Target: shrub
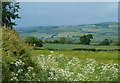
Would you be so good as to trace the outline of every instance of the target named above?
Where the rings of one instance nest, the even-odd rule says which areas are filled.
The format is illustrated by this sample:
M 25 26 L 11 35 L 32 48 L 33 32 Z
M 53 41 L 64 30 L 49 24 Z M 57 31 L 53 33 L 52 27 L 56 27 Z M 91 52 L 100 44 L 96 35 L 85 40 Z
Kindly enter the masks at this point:
M 42 46 L 43 43 L 41 39 L 37 39 L 37 37 L 32 37 L 34 36 L 26 38 L 26 43 L 28 43 L 28 44 L 33 46 L 42 47 L 43 45 Z
M 59 41 L 58 40 L 54 40 L 53 43 L 59 43 Z
M 92 34 L 87 34 L 89 35 L 84 35 L 80 37 L 80 43 L 85 45 L 89 45 L 91 41 L 92 38 L 93 40 L 93 38 Z
M 98 44 L 100 45 L 109 45 L 110 43 L 108 39 L 105 39 Z
M 2 49 L 3 47 L 2 52 L 2 77 L 3 75 L 2 80 L 5 81 L 28 81 L 33 79 L 31 78 L 33 78 L 31 74 L 35 73 L 36 72 L 35 70 L 37 67 L 34 61 L 32 60 L 30 50 L 31 47 L 26 44 L 21 38 L 20 40 L 17 32 L 16 34 L 16 31 L 9 29 L 4 29 L 3 27 L 3 33 L 2 37 L 3 35 L 2 40 L 3 40 Z M 35 71 L 30 70 L 28 69 L 31 68 Z M 29 76 L 25 75 L 26 74 L 27 74 L 28 72 Z

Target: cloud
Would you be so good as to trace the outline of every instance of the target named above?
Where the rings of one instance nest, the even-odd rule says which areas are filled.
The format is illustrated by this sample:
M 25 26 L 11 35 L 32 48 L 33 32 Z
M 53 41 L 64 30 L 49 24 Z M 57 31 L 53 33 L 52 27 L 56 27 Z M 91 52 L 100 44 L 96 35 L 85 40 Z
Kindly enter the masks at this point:
M 117 9 L 117 3 L 111 2 L 101 2 L 103 3 L 97 2 L 73 2 L 75 3 L 66 2 L 58 3 L 60 2 L 49 3 L 39 2 L 35 3 L 31 2 L 22 2 L 20 3 L 21 9 L 19 13 L 22 18 L 18 20 L 16 20 L 16 21 L 18 25 L 16 25 L 21 27 L 26 26 L 35 26 L 58 25 L 70 25 L 85 24 L 102 22 L 107 21 L 117 21 L 118 16 Z

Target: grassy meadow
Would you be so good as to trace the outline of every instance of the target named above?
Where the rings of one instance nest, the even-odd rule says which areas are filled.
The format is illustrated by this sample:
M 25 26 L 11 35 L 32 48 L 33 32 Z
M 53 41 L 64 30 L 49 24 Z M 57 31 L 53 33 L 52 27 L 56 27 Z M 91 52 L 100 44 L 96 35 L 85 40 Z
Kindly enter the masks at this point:
M 88 48 L 95 47 L 97 48 L 108 49 L 108 48 L 115 49 L 119 47 L 115 46 L 92 46 L 80 45 L 58 44 L 44 44 L 44 46 L 38 50 L 32 50 L 31 52 L 34 57 L 33 58 L 38 64 L 40 66 L 45 70 L 50 70 L 49 73 L 51 75 L 48 79 L 48 80 L 57 81 L 63 80 L 72 81 L 118 81 L 118 68 L 119 70 L 118 61 L 118 51 L 82 51 L 78 51 L 72 50 L 73 48 L 80 47 Z M 54 50 L 54 49 L 58 49 L 59 50 Z M 52 49 L 49 48 L 53 47 L 52 48 Z
M 71 50 L 77 48 L 89 48 L 102 49 L 112 49 L 110 50 L 114 49 L 112 50 L 120 48 L 117 46 L 97 46 L 89 45 L 75 44 L 44 44 L 43 47 L 46 48 L 51 48 L 61 50 L 59 49 L 63 50 L 67 49 L 65 50 Z
M 116 49 L 118 49 L 118 46 L 94 46 L 86 45 L 82 45 L 76 44 L 78 45 L 74 44 L 44 44 L 42 48 L 39 49 L 41 50 L 32 50 L 33 54 L 37 55 L 41 54 L 45 55 L 49 55 L 51 52 L 52 51 L 55 56 L 60 55 L 64 55 L 64 57 L 67 57 L 71 59 L 74 57 L 78 58 L 82 60 L 88 58 L 94 59 L 101 62 L 109 62 L 111 60 L 115 61 L 113 62 L 118 62 L 118 51 L 83 51 L 85 50 L 79 51 L 80 50 L 76 51 L 71 49 L 78 48 L 90 48 L 105 49 L 113 49 L 111 50 Z

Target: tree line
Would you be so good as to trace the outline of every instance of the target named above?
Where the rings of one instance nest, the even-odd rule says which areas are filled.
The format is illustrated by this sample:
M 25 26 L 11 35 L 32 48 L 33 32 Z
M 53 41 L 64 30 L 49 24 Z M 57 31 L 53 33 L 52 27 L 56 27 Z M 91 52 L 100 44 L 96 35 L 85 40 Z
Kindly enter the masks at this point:
M 31 36 L 33 37 L 29 37 L 24 40 L 26 40 L 26 44 L 27 42 L 28 44 L 33 46 L 42 47 L 44 43 L 47 43 L 58 44 L 56 43 L 61 44 L 77 44 L 90 45 L 91 43 L 92 38 L 93 40 L 93 35 L 91 34 L 86 34 L 88 35 L 84 35 L 80 37 L 80 39 L 79 43 L 74 43 L 72 39 L 68 37 L 61 37 L 58 39 L 56 39 L 52 41 L 48 40 L 44 40 L 44 41 L 40 39 L 39 39 L 36 37 Z M 98 43 L 93 45 L 96 45 L 99 46 L 97 45 L 102 46 L 109 45 L 116 46 L 120 46 L 120 42 L 115 41 L 111 41 L 107 39 L 105 39 L 101 41 Z

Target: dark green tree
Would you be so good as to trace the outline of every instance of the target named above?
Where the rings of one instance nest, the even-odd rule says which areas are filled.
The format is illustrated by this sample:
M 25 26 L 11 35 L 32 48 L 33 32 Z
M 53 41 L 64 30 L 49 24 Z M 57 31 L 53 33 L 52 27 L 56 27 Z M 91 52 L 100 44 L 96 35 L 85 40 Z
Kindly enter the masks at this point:
M 60 37 L 59 40 L 60 43 L 63 44 L 64 44 L 66 40 L 65 37 Z
M 19 3 L 17 2 L 2 2 L 2 26 L 5 26 L 6 28 L 11 27 L 11 29 L 13 25 L 17 25 L 16 24 L 13 20 L 17 19 L 15 18 L 20 18 L 18 12 L 19 8 L 20 10 Z
M 35 46 L 40 47 L 44 46 L 42 45 L 43 43 L 41 39 L 36 39 L 35 44 Z
M 85 45 L 89 45 L 91 41 L 92 38 L 93 40 L 93 38 L 92 34 L 87 34 L 89 35 L 84 35 L 80 37 L 80 43 Z
M 54 40 L 53 43 L 59 43 L 59 41 L 58 40 Z
M 2 4 L 1 0 L 0 1 L 0 27 L 2 23 Z
M 41 39 L 37 39 L 37 37 L 32 37 L 34 36 L 26 38 L 26 43 L 28 43 L 30 45 L 38 47 L 42 47 L 43 45 L 42 46 L 43 42 Z
M 110 45 L 110 43 L 108 39 L 105 39 L 98 44 L 100 45 Z

